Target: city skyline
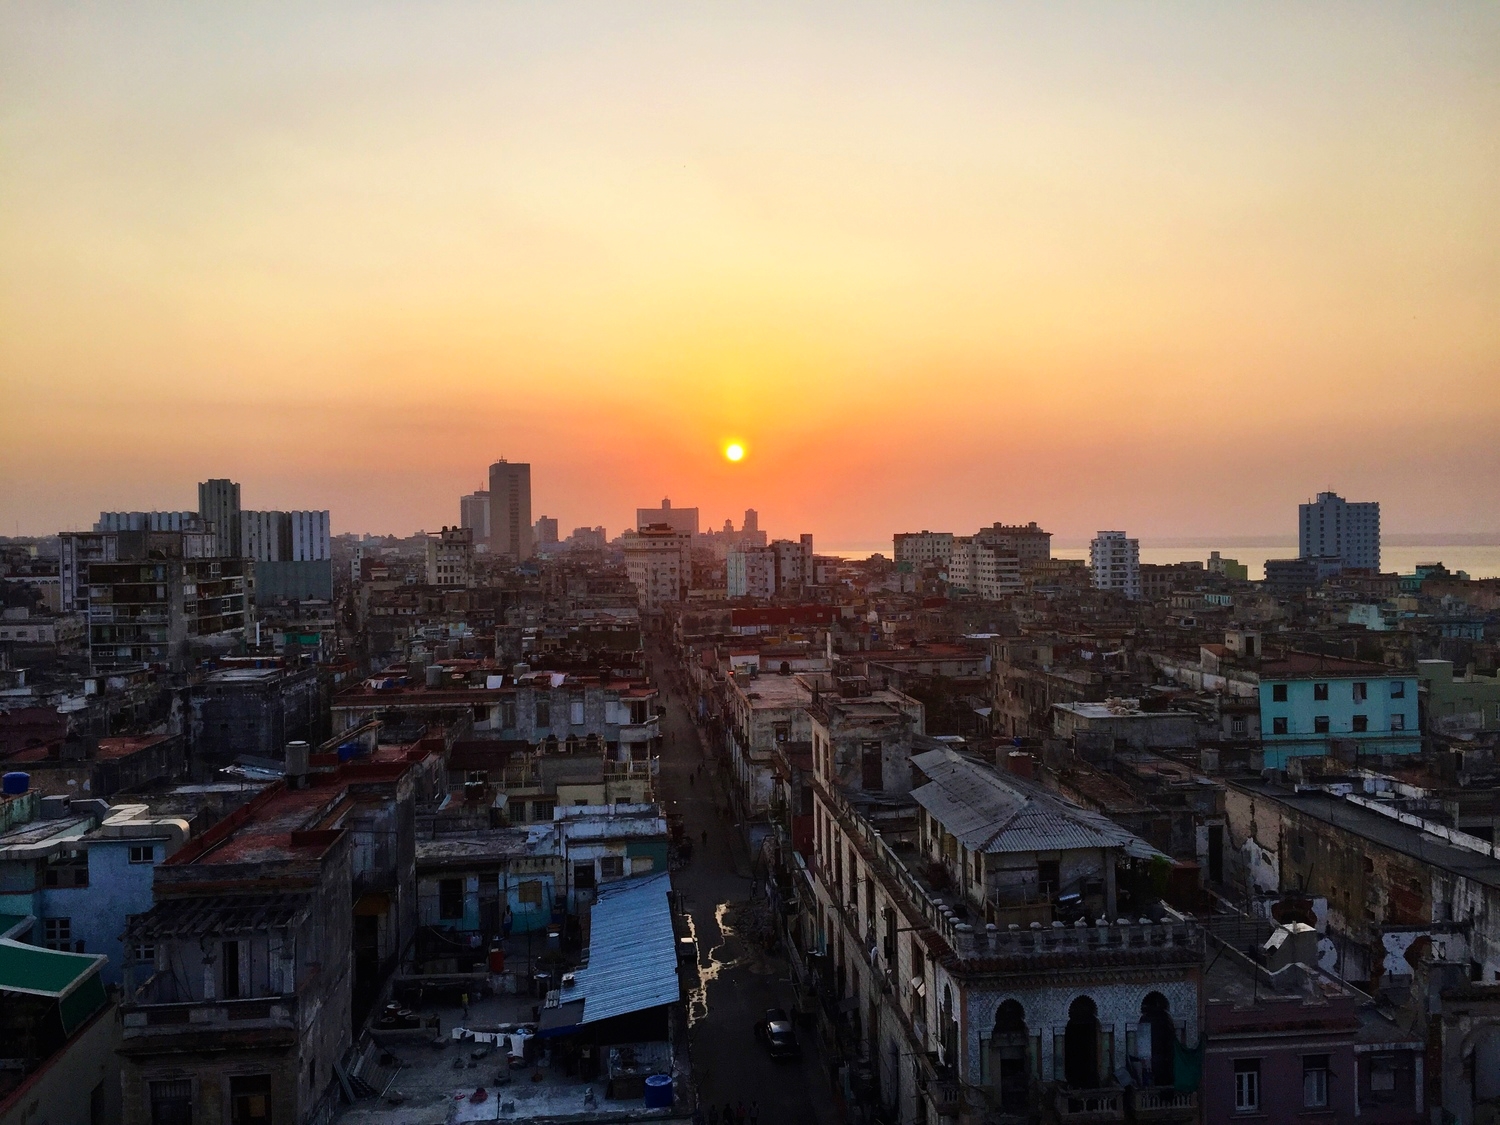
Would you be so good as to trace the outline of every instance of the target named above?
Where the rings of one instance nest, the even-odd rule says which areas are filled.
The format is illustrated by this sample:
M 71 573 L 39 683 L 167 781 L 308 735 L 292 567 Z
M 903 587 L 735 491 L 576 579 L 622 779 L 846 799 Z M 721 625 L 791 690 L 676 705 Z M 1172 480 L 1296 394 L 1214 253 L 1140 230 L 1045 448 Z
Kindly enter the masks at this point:
M 181 484 L 214 473 L 257 482 L 262 506 L 293 509 L 315 494 L 345 529 L 441 527 L 499 449 L 534 465 L 536 508 L 571 523 L 625 525 L 633 508 L 667 494 L 723 515 L 754 505 L 829 542 L 871 541 L 899 528 L 1037 518 L 1069 540 L 1124 526 L 1140 537 L 1279 533 L 1291 508 L 1321 489 L 1380 498 L 1391 531 L 1497 530 L 1500 217 L 1491 203 L 1500 174 L 1500 98 L 1488 76 L 1500 46 L 1500 13 L 1491 7 L 1319 9 L 1281 17 L 1224 6 L 1161 14 L 1108 8 L 836 7 L 576 9 L 568 6 L 278 13 L 232 6 L 72 15 L 22 3 L 0 12 L 0 124 L 13 169 L 0 190 L 0 531 L 39 534 L 91 520 L 98 509 L 183 505 Z

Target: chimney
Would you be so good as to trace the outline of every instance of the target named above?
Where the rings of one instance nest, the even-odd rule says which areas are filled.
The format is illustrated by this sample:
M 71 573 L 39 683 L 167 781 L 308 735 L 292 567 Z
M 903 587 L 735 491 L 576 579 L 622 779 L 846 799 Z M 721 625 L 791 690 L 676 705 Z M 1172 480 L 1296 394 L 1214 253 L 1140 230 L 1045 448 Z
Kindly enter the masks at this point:
M 284 775 L 289 788 L 305 788 L 309 769 L 310 746 L 306 741 L 297 740 L 287 743 L 285 750 L 285 762 Z
M 1027 779 L 1033 779 L 1035 763 L 1033 757 L 1027 752 L 1017 750 L 1009 752 L 1006 756 L 1006 770 L 1013 775 Z

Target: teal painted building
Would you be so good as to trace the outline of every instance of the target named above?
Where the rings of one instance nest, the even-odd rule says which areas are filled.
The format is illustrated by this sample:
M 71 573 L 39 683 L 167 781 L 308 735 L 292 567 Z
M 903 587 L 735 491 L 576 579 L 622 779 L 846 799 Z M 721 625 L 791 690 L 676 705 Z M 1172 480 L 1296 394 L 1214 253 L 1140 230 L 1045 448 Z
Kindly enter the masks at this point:
M 1417 675 L 1370 663 L 1296 652 L 1263 662 L 1259 674 L 1260 723 L 1265 768 L 1283 769 L 1291 758 L 1327 756 L 1336 752 L 1335 743 L 1354 743 L 1358 755 L 1415 755 L 1421 752 Z

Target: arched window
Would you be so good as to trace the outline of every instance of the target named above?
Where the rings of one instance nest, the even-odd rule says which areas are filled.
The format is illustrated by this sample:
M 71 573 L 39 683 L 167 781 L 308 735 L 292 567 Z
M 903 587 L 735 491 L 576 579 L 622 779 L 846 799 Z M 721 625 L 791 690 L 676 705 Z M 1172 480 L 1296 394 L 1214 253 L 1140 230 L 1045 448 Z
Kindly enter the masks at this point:
M 1152 1086 L 1168 1086 L 1173 1084 L 1175 1075 L 1174 1047 L 1176 1036 L 1175 1027 L 1170 1013 L 1169 1002 L 1162 993 L 1154 991 L 1147 994 L 1141 1005 L 1141 1018 L 1137 1036 L 1137 1051 L 1144 1065 L 1149 1068 L 1141 1077 L 1142 1084 Z
M 1072 1002 L 1064 1034 L 1064 1079 L 1067 1086 L 1076 1089 L 1097 1089 L 1100 1084 L 1099 1059 L 1099 1024 L 1096 1005 L 1092 999 L 1081 995 Z
M 1028 1109 L 1030 1078 L 1029 1050 L 1030 1038 L 1022 1005 L 1014 999 L 1007 999 L 998 1007 L 989 1044 L 989 1067 L 995 1093 L 1003 1113 L 1023 1113 Z

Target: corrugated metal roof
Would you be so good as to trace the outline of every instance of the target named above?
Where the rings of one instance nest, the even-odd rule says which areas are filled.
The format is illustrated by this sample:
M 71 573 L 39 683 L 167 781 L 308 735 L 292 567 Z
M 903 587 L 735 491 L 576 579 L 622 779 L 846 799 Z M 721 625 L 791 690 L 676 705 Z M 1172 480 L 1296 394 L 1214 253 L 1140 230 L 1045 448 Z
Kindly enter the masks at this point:
M 584 999 L 583 1024 L 673 1003 L 679 999 L 676 941 L 669 898 L 670 878 L 667 872 L 610 885 L 601 889 L 591 911 L 588 964 L 576 971 L 574 988 L 563 992 L 563 1000 Z
M 1150 845 L 1104 817 L 1077 806 L 1025 781 L 1003 777 L 947 748 L 912 756 L 912 761 L 930 781 L 912 792 L 913 798 L 967 849 L 988 854 L 1104 848 L 1119 848 L 1140 859 L 1160 854 Z

